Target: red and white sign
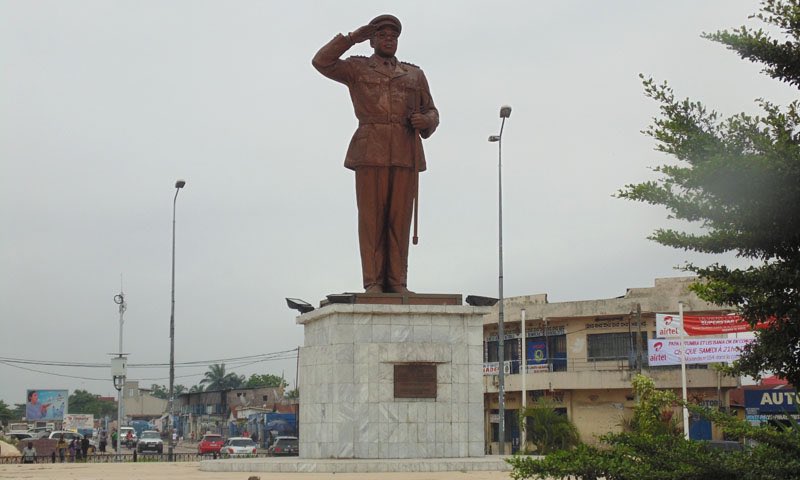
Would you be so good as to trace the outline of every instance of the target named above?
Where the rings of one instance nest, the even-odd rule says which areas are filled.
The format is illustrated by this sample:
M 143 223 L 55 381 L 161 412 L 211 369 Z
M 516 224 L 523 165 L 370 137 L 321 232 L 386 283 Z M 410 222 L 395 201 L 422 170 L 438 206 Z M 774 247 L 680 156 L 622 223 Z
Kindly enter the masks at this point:
M 656 314 L 656 336 L 660 338 L 677 338 L 681 336 L 682 320 L 678 314 Z
M 685 364 L 731 363 L 741 356 L 741 348 L 753 341 L 753 339 L 738 338 L 726 339 L 713 338 L 715 339 L 684 339 L 683 343 L 685 350 Z M 648 361 L 650 366 L 681 365 L 681 341 L 672 339 L 648 339 Z
M 737 313 L 732 315 L 702 316 L 696 316 L 684 315 L 683 323 L 686 334 L 691 336 L 714 335 L 732 333 L 736 333 L 752 331 L 754 328 Z M 763 329 L 768 328 L 771 322 L 760 322 L 755 325 L 755 329 Z
M 660 338 L 680 338 L 680 329 L 684 328 L 684 336 L 694 336 L 717 335 L 752 331 L 754 328 L 738 314 L 724 315 L 683 315 L 683 319 L 678 314 L 656 314 L 656 335 Z M 756 324 L 755 329 L 761 329 L 768 328 L 772 322 L 767 321 Z

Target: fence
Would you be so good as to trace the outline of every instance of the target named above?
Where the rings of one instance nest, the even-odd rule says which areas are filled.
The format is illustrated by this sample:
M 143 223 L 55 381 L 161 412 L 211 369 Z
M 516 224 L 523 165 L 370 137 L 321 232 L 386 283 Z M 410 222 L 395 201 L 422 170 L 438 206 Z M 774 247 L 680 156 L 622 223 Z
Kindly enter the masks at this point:
M 170 455 L 166 453 L 159 454 L 155 453 L 144 453 L 140 454 L 138 453 L 127 453 L 116 455 L 112 453 L 108 454 L 90 454 L 84 459 L 77 460 L 71 462 L 67 458 L 64 463 L 123 463 L 144 462 L 195 462 L 204 460 L 232 458 L 227 454 L 211 454 L 201 455 L 194 452 L 190 453 L 173 453 L 170 460 Z M 22 456 L 9 456 L 7 457 L 0 457 L 0 464 L 22 464 Z M 54 453 L 49 456 L 41 456 L 37 458 L 37 463 L 61 463 L 59 459 Z M 262 453 L 236 456 L 235 458 L 259 458 L 272 457 L 267 452 Z

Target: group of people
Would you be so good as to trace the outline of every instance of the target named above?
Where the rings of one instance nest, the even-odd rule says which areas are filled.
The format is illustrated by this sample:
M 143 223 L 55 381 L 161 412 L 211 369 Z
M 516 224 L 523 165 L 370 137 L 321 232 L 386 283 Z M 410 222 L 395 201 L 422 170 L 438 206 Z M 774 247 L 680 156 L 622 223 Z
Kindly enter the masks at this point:
M 85 437 L 80 440 L 73 438 L 68 443 L 62 434 L 57 441 L 55 453 L 62 464 L 66 461 L 73 462 L 80 461 L 87 458 L 90 445 L 89 439 Z M 32 441 L 28 441 L 26 446 L 22 451 L 22 463 L 36 463 L 38 455 L 37 451 Z

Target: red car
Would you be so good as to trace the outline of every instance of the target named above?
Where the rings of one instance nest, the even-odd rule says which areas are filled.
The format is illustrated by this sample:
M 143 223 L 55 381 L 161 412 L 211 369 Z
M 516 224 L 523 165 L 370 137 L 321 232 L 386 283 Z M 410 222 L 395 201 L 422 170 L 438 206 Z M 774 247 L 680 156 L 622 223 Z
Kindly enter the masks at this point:
M 205 434 L 201 440 L 198 445 L 198 454 L 201 455 L 215 453 L 219 453 L 224 441 L 221 435 L 215 434 Z

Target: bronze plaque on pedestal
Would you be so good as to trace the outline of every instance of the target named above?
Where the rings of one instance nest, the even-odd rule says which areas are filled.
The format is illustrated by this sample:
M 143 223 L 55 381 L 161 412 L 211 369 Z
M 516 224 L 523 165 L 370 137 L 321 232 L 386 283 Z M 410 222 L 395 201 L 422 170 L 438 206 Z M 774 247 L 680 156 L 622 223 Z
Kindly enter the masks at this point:
M 436 398 L 437 394 L 437 371 L 436 364 L 426 363 L 412 363 L 408 364 L 398 364 L 394 365 L 394 398 Z

